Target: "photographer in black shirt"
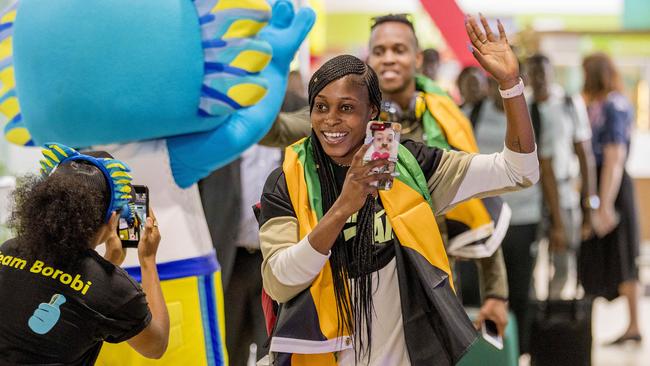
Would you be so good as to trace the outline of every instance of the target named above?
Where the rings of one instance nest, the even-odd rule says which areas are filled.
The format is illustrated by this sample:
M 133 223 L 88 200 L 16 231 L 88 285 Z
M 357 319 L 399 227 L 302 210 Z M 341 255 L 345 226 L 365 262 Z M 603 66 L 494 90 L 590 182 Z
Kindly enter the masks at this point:
M 43 152 L 42 177 L 27 177 L 15 192 L 11 224 L 17 235 L 0 246 L 0 356 L 0 364 L 93 365 L 104 341 L 114 343 L 126 341 L 145 357 L 160 358 L 166 350 L 169 334 L 169 318 L 161 290 L 155 262 L 160 236 L 153 212 L 149 212 L 144 232 L 137 249 L 142 270 L 142 287 L 119 266 L 126 255 L 116 231 L 119 217 L 133 218 L 133 211 L 129 206 L 131 178 L 125 163 L 109 158 L 95 158 L 58 144 L 49 144 Z M 94 249 L 103 242 L 106 246 L 106 252 L 103 258 Z

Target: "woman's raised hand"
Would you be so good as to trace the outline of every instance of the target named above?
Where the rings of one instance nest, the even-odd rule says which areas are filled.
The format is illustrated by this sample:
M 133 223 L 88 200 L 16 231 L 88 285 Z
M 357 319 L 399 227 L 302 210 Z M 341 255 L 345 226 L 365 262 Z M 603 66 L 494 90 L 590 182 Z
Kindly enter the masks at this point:
M 357 152 L 354 156 L 352 162 L 345 179 L 341 193 L 337 201 L 337 208 L 342 210 L 348 217 L 355 213 L 362 208 L 368 195 L 377 196 L 377 188 L 371 185 L 375 182 L 386 180 L 392 180 L 391 173 L 371 173 L 372 169 L 382 167 L 390 162 L 386 159 L 380 159 L 368 162 L 364 164 L 363 157 L 371 144 L 364 144 Z
M 480 21 L 485 32 L 481 28 L 473 16 L 468 15 L 465 25 L 467 33 L 473 46 L 471 50 L 474 56 L 485 70 L 491 74 L 497 81 L 502 89 L 507 89 L 512 87 L 519 82 L 519 66 L 518 61 L 508 42 L 504 28 L 500 21 L 497 21 L 499 35 L 493 33 L 485 17 L 480 13 Z

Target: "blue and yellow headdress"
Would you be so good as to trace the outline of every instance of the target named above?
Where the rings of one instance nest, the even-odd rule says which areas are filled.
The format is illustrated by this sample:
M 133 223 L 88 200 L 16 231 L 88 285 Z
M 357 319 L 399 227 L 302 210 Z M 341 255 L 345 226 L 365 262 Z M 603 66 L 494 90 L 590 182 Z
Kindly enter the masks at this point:
M 42 152 L 44 158 L 40 162 L 41 167 L 40 172 L 43 177 L 48 177 L 55 171 L 56 167 L 65 162 L 72 161 L 85 161 L 97 167 L 103 174 L 109 189 L 110 199 L 110 203 L 106 212 L 104 220 L 108 222 L 113 211 L 119 211 L 121 216 L 131 224 L 135 218 L 135 213 L 133 205 L 130 168 L 124 163 L 118 160 L 110 158 L 96 158 L 88 155 L 82 154 L 73 149 L 61 144 L 53 143 L 46 143 Z

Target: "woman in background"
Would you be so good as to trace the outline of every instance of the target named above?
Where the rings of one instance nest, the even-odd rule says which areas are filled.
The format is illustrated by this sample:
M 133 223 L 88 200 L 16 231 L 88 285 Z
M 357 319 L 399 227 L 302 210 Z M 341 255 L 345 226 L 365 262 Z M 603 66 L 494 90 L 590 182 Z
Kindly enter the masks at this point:
M 585 80 L 583 94 L 588 110 L 593 135 L 592 142 L 598 173 L 598 189 L 599 203 L 593 202 L 591 207 L 596 208 L 594 220 L 594 228 L 597 238 L 585 244 L 591 244 L 590 249 L 583 245 L 583 250 L 588 258 L 583 261 L 581 274 L 590 273 L 587 267 L 602 266 L 605 275 L 597 279 L 583 276 L 583 284 L 587 293 L 606 297 L 609 301 L 621 295 L 627 298 L 630 316 L 630 321 L 626 332 L 611 344 L 620 344 L 628 341 L 641 342 L 641 335 L 638 322 L 638 270 L 636 261 L 639 251 L 639 235 L 633 183 L 625 169 L 630 143 L 632 123 L 634 114 L 632 105 L 622 93 L 621 81 L 611 59 L 605 53 L 597 53 L 584 58 L 583 65 Z

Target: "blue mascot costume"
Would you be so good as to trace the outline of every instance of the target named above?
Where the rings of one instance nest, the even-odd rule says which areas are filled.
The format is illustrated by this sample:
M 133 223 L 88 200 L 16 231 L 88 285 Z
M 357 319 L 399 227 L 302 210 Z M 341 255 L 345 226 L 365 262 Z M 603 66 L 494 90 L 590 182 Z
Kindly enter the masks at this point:
M 5 128 L 6 139 L 21 145 L 39 145 L 53 140 L 70 146 L 105 150 L 131 166 L 134 183 L 147 185 L 160 227 L 162 239 L 157 259 L 171 322 L 169 347 L 164 357 L 154 363 L 169 365 L 226 365 L 220 273 L 195 182 L 233 159 L 269 131 L 282 103 L 290 61 L 314 22 L 315 14 L 309 9 L 294 10 L 290 2 L 282 0 L 269 4 L 263 0 L 21 0 L 10 6 L 0 20 L 0 110 L 9 121 Z M 105 344 L 98 361 L 99 365 L 142 365 L 150 363 L 126 346 Z M 135 278 L 140 277 L 136 252 L 129 251 L 124 266 Z

